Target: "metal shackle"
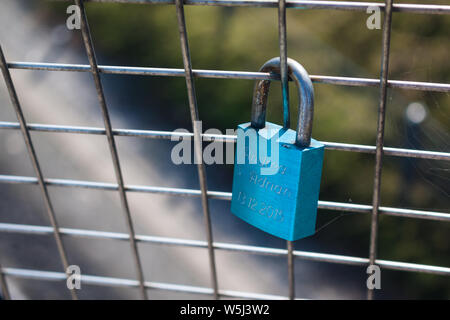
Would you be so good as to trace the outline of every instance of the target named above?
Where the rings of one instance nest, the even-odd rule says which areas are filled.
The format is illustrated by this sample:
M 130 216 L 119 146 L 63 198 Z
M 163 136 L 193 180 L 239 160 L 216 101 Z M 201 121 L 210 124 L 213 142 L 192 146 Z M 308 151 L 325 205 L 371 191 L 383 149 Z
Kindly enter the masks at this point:
M 314 102 L 314 91 L 312 83 L 307 72 L 299 62 L 289 58 L 287 60 L 289 78 L 295 82 L 298 89 L 298 119 L 295 144 L 300 147 L 309 147 L 311 140 L 312 126 L 313 122 Z M 261 80 L 255 83 L 251 116 L 251 126 L 256 129 L 260 129 L 265 127 L 267 100 L 271 80 Z M 269 60 L 261 67 L 260 72 L 280 73 L 280 58 L 276 57 Z

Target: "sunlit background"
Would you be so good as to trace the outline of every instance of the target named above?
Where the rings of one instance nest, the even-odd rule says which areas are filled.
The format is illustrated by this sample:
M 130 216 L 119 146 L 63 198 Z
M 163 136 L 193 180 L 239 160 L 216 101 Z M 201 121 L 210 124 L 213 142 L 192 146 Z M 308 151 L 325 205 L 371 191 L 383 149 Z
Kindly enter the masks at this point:
M 327 10 L 291 10 L 287 12 L 288 57 L 298 60 L 311 75 L 380 78 L 381 31 L 366 28 L 366 12 Z M 192 65 L 196 69 L 257 71 L 266 60 L 279 55 L 277 10 L 273 8 L 254 8 L 185 6 Z M 183 68 L 175 9 L 174 5 L 146 5 L 103 3 L 85 3 L 98 61 L 102 65 Z M 80 31 L 66 29 L 68 2 L 2 0 L 0 7 L 0 42 L 8 61 L 71 63 L 88 64 Z M 113 127 L 170 131 L 180 128 L 192 130 L 184 78 L 101 74 Z M 92 77 L 90 73 L 10 70 L 27 122 L 32 123 L 104 127 Z M 450 83 L 450 16 L 394 13 L 392 29 L 389 79 Z M 385 146 L 450 152 L 450 98 L 448 93 L 389 88 L 386 119 Z M 315 84 L 315 109 L 313 135 L 316 140 L 369 145 L 375 145 L 379 89 Z M 449 212 L 449 163 L 442 161 L 384 156 L 380 204 L 390 207 Z M 106 136 L 31 132 L 44 177 L 116 183 Z M 379 231 L 379 259 L 450 267 L 449 223 L 381 215 Z M 131 137 L 115 137 L 126 184 L 199 189 L 196 165 L 174 165 L 169 155 L 176 142 Z M 200 240 L 206 239 L 200 199 L 128 192 L 128 196 L 137 234 Z M 127 232 L 118 192 L 73 188 L 48 187 L 60 227 L 120 232 Z M 216 250 L 219 288 L 287 296 L 287 259 Z M 321 200 L 370 205 L 372 200 L 374 155 L 326 150 L 320 196 Z M 217 128 L 223 131 L 249 121 L 254 80 L 202 79 L 195 80 L 200 117 L 203 121 L 203 130 Z M 211 287 L 206 249 L 139 243 L 146 281 Z M 329 299 L 365 298 L 367 273 L 361 267 L 297 260 L 295 264 L 296 294 L 298 298 Z M 369 256 L 370 215 L 319 210 L 317 228 L 339 217 L 315 235 L 295 242 L 295 249 L 362 257 Z M 136 275 L 128 242 L 63 237 L 70 263 L 80 266 L 83 274 L 134 279 Z M 62 267 L 53 236 L 0 233 L 0 263 L 5 267 L 62 272 Z M 383 269 L 378 298 L 450 298 L 449 277 Z M 39 225 L 50 225 L 38 185 L 0 184 L 0 222 Z M 248 225 L 231 214 L 229 201 L 210 200 L 214 241 L 284 248 L 285 242 Z M 35 176 L 20 130 L 0 130 L 0 175 Z M 63 281 L 42 281 L 7 277 L 12 297 L 19 299 L 67 299 L 71 296 Z M 88 285 L 83 284 L 78 296 L 84 299 L 113 298 L 120 299 L 139 298 L 138 289 Z M 208 165 L 207 170 L 209 190 L 231 192 L 233 165 Z M 271 88 L 267 120 L 281 124 L 281 86 L 277 81 Z M 0 121 L 18 122 L 2 79 L 0 83 Z M 149 296 L 154 299 L 203 299 L 209 296 L 150 289 Z M 292 129 L 296 127 L 296 87 L 290 84 Z M 422 3 L 426 1 L 408 0 L 395 3 Z M 432 0 L 436 4 L 449 4 L 444 0 Z

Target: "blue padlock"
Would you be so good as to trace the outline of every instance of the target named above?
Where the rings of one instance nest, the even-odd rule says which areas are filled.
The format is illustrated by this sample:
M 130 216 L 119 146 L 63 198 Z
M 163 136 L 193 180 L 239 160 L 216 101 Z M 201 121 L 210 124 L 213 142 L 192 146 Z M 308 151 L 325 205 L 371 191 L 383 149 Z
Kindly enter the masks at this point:
M 299 105 L 297 132 L 293 130 L 265 121 L 270 80 L 262 80 L 257 82 L 255 86 L 252 107 L 251 122 L 238 125 L 233 182 L 231 211 L 238 217 L 250 224 L 277 237 L 292 241 L 315 234 L 317 209 L 325 145 L 311 138 L 314 104 L 314 93 L 312 83 L 306 70 L 296 61 L 288 58 L 288 67 L 289 77 L 297 84 Z M 260 72 L 280 73 L 280 58 L 273 58 L 264 64 Z

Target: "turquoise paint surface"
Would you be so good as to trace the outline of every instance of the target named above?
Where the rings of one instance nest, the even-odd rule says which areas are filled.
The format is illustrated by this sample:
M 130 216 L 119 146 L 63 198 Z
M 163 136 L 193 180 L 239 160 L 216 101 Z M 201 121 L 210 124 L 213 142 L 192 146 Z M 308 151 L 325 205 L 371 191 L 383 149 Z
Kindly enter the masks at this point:
M 265 159 L 258 158 L 255 164 L 249 163 L 250 147 L 245 148 L 245 163 L 238 163 L 238 152 L 236 150 L 233 182 L 231 212 L 235 215 L 250 224 L 277 237 L 292 241 L 306 237 L 315 233 L 316 217 L 324 153 L 324 145 L 313 139 L 309 148 L 299 148 L 294 144 L 296 132 L 290 129 L 286 130 L 277 125 L 266 121 L 266 127 L 259 130 L 257 134 L 262 139 L 256 139 L 256 149 L 259 150 L 264 143 L 269 151 L 272 143 L 278 150 L 279 160 L 277 173 L 272 175 L 263 175 L 260 168 L 269 167 L 272 163 L 265 163 Z M 249 123 L 238 125 L 238 141 L 236 148 L 240 147 L 239 142 L 244 137 L 247 130 L 254 130 Z M 275 154 L 268 152 L 269 157 Z

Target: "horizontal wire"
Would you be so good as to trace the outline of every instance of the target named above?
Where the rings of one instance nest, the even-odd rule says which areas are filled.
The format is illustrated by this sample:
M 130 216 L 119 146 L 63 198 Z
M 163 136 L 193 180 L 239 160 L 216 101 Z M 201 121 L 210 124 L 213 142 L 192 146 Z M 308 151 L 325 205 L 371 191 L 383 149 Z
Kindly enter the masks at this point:
M 66 275 L 62 272 L 58 272 L 35 270 L 16 268 L 3 268 L 2 270 L 4 275 L 14 277 L 42 280 L 55 281 L 62 281 L 66 279 Z M 214 294 L 212 288 L 167 283 L 151 282 L 146 281 L 144 284 L 146 289 L 155 289 L 187 293 L 210 295 Z M 111 277 L 88 275 L 81 275 L 80 279 L 82 283 L 88 284 L 127 287 L 138 287 L 140 283 L 136 280 Z M 287 299 L 287 297 L 276 295 L 245 292 L 229 290 L 219 290 L 219 295 L 223 297 L 227 297 L 248 299 L 269 300 L 278 300 Z
M 184 69 L 168 68 L 142 67 L 120 66 L 107 66 L 99 65 L 98 68 L 101 73 L 112 74 L 155 76 L 184 77 L 185 73 Z M 275 74 L 260 72 L 207 70 L 194 69 L 193 72 L 194 77 L 203 78 L 230 79 L 259 80 L 280 80 L 280 76 Z M 14 69 L 53 71 L 90 72 L 90 66 L 81 64 L 42 63 L 28 62 L 8 62 L 8 68 Z M 348 86 L 369 87 L 378 87 L 380 83 L 380 79 L 333 76 L 310 75 L 312 82 L 317 83 Z M 450 84 L 442 83 L 423 82 L 396 80 L 388 80 L 388 87 L 404 89 L 443 92 L 450 92 Z
M 310 261 L 322 262 L 360 266 L 367 266 L 369 259 L 357 257 L 333 254 L 322 253 L 294 250 L 293 254 L 297 258 Z M 450 268 L 445 267 L 419 264 L 385 260 L 376 260 L 376 264 L 386 269 L 426 273 L 450 276 Z M 214 249 L 237 252 L 274 256 L 287 256 L 289 250 L 269 247 L 256 246 L 228 243 L 213 242 Z M 170 245 L 197 248 L 207 248 L 209 244 L 205 241 L 166 237 L 142 235 L 136 235 L 135 240 L 139 242 L 163 245 Z M 58 228 L 61 235 L 98 239 L 118 240 L 129 241 L 129 235 L 125 233 L 66 228 Z M 54 229 L 49 226 L 41 226 L 17 224 L 5 223 L 0 223 L 0 232 L 6 232 L 26 234 L 45 235 L 51 235 Z
M 370 7 L 378 7 L 383 11 L 385 7 L 385 3 L 367 2 L 335 1 L 305 0 L 288 0 L 286 3 L 286 8 L 295 9 L 325 9 L 359 11 L 365 11 Z M 279 5 L 276 0 L 184 0 L 185 5 L 215 6 L 242 7 L 267 7 L 274 8 Z M 423 14 L 450 14 L 450 6 L 446 5 L 408 4 L 393 4 L 393 12 L 399 12 Z M 175 0 L 85 0 L 85 2 L 118 3 L 141 4 L 175 4 Z
M 380 207 L 380 213 L 395 216 L 421 219 L 450 222 L 450 213 L 397 208 L 385 207 Z M 201 194 L 200 190 L 193 189 L 177 188 L 139 185 L 125 185 L 125 191 L 132 192 L 136 192 L 160 194 L 176 196 L 199 197 Z M 66 179 L 45 179 L 44 181 L 48 186 L 71 187 L 76 187 L 114 191 L 118 190 L 118 185 L 114 183 L 95 182 Z M 372 209 L 372 205 L 367 205 L 326 201 L 319 200 L 318 205 L 318 209 L 360 213 L 370 213 Z M 14 183 L 37 184 L 37 179 L 33 177 L 18 176 L 12 175 L 0 175 L 0 183 Z M 231 201 L 231 192 L 213 191 L 208 191 L 208 197 L 212 199 Z
M 189 132 L 175 132 L 147 130 L 125 129 L 112 129 L 114 135 L 121 136 L 149 138 L 152 139 L 170 139 L 174 138 L 193 139 L 193 133 Z M 27 124 L 28 129 L 32 131 L 65 133 L 106 135 L 105 129 L 98 127 L 68 126 L 60 125 L 35 124 Z M 450 153 L 433 151 L 384 147 L 384 155 L 414 158 L 442 160 L 450 161 Z M 326 149 L 331 150 L 357 152 L 374 154 L 376 149 L 375 146 L 363 145 L 321 141 L 325 146 Z M 237 140 L 235 135 L 228 135 L 203 134 L 202 136 L 204 141 L 213 141 L 233 143 Z M 0 129 L 20 129 L 20 125 L 15 122 L 8 122 L 0 121 Z

